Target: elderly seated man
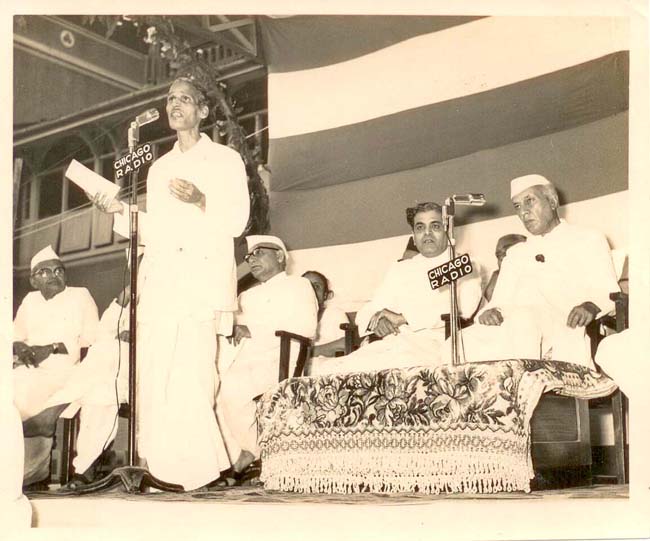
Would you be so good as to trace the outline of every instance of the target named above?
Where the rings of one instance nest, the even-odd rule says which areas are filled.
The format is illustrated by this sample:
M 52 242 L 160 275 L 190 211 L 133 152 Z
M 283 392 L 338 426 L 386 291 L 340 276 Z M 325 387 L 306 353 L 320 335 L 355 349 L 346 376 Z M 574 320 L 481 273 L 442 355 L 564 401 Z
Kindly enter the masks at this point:
M 227 449 L 233 465 L 230 478 L 237 479 L 260 454 L 257 444 L 256 409 L 255 398 L 272 388 L 278 381 L 280 339 L 274 335 L 277 330 L 283 330 L 311 338 L 316 336 L 318 305 L 311 283 L 306 278 L 287 275 L 286 270 L 288 255 L 285 245 L 279 238 L 267 235 L 255 235 L 247 237 L 248 254 L 245 258 L 254 277 L 260 283 L 239 295 L 238 304 L 230 347 L 226 344 L 219 350 L 218 369 L 221 383 L 217 398 L 217 412 Z
M 14 360 L 14 402 L 22 418 L 25 438 L 25 465 L 24 484 L 46 486 L 49 476 L 49 463 L 56 420 L 66 406 L 47 407 L 48 398 L 64 386 L 80 356 L 81 348 L 89 346 L 94 339 L 98 323 L 98 309 L 87 289 L 82 287 L 67 287 L 65 268 L 57 254 L 49 246 L 38 252 L 32 259 L 30 283 L 37 291 L 29 292 L 19 306 L 14 322 L 14 340 L 13 344 Z
M 129 347 L 130 337 L 129 324 L 130 286 L 127 286 L 109 305 L 103 313 L 98 326 L 96 337 L 83 362 L 74 367 L 65 385 L 48 399 L 47 406 L 71 403 L 81 408 L 79 433 L 77 438 L 76 455 L 73 461 L 74 473 L 66 488 L 77 489 L 94 480 L 96 461 L 115 438 L 118 425 L 117 421 L 119 404 L 128 402 Z M 143 249 L 139 247 L 139 263 L 142 259 Z M 129 249 L 127 249 L 127 261 L 129 256 Z
M 510 247 L 500 269 L 499 277 L 491 301 L 478 316 L 478 323 L 463 332 L 465 360 L 470 361 L 493 360 L 513 358 L 550 359 L 575 363 L 593 368 L 589 341 L 584 328 L 600 314 L 609 312 L 613 307 L 608 294 L 619 290 L 609 247 L 604 235 L 595 230 L 567 223 L 559 218 L 558 211 L 559 201 L 556 189 L 544 176 L 534 174 L 517 178 L 511 181 L 511 197 L 514 209 L 531 236 L 524 242 Z
M 312 375 L 361 371 L 422 365 L 433 365 L 441 363 L 441 346 L 444 341 L 444 323 L 440 316 L 450 312 L 450 297 L 448 284 L 433 290 L 428 277 L 428 271 L 449 261 L 447 250 L 447 238 L 442 221 L 442 209 L 437 203 L 427 202 L 406 210 L 407 223 L 412 227 L 414 241 L 419 253 L 412 258 L 399 261 L 391 266 L 371 301 L 358 312 L 356 320 L 360 335 L 375 335 L 383 340 L 369 343 L 349 355 L 333 359 L 315 358 L 312 362 Z M 478 273 L 461 278 L 458 282 L 459 314 L 470 318 L 478 306 L 482 296 L 480 279 Z

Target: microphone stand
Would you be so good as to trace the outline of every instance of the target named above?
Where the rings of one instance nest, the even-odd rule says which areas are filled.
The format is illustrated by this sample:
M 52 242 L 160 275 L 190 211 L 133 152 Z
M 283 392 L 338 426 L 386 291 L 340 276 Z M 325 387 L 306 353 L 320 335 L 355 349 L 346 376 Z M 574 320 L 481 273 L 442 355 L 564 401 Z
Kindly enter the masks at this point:
M 138 217 L 137 196 L 138 170 L 134 169 L 130 174 L 131 195 L 129 208 L 130 218 L 130 290 L 129 323 L 130 334 L 129 345 L 129 407 L 128 430 L 128 465 L 117 468 L 105 477 L 97 481 L 74 490 L 74 494 L 85 494 L 110 489 L 119 483 L 129 493 L 144 493 L 148 487 L 169 492 L 184 492 L 183 487 L 177 484 L 167 483 L 156 478 L 144 467 L 137 466 L 136 418 L 137 412 L 136 406 L 137 388 L 136 358 L 137 352 L 137 280 L 138 258 Z M 137 146 L 139 138 L 139 122 L 133 121 L 130 125 L 128 132 L 129 153 L 133 153 Z
M 458 347 L 459 325 L 458 303 L 457 296 L 457 281 L 453 280 L 449 285 L 450 295 L 450 322 L 451 358 L 453 366 L 461 364 L 459 358 Z M 448 239 L 449 255 L 449 261 L 453 260 L 456 256 L 456 240 L 454 236 L 454 226 L 455 204 L 452 198 L 447 198 L 442 208 L 443 225 Z

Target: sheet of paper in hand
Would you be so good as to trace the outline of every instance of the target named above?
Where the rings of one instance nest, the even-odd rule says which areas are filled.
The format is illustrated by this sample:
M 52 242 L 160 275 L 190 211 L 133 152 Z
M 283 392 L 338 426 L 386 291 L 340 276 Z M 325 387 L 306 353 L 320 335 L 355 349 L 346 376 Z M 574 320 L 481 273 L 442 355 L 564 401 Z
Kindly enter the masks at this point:
M 452 260 L 432 269 L 428 271 L 428 276 L 432 290 L 437 289 L 473 272 L 473 267 L 468 254 L 462 254 Z
M 77 161 L 73 159 L 65 172 L 65 176 L 88 193 L 94 195 L 101 192 L 115 198 L 121 186 L 109 181 L 100 175 L 89 169 Z

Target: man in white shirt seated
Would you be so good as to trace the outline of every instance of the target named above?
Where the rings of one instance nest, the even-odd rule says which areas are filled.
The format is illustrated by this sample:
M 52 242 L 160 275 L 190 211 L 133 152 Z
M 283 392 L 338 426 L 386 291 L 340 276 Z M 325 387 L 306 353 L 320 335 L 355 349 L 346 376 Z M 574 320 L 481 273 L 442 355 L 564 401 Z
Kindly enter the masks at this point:
M 260 283 L 242 293 L 238 300 L 239 310 L 235 314 L 235 322 L 231 344 L 219 345 L 218 368 L 221 383 L 217 398 L 217 412 L 227 449 L 233 465 L 234 476 L 242 473 L 260 455 L 257 444 L 256 409 L 255 398 L 272 388 L 278 382 L 280 339 L 274 335 L 279 329 L 311 338 L 316 334 L 318 307 L 315 294 L 309 281 L 303 277 L 286 275 L 288 253 L 284 244 L 279 238 L 268 235 L 254 235 L 247 237 L 248 254 L 245 258 L 255 279 Z
M 419 253 L 412 258 L 396 262 L 391 266 L 372 299 L 357 313 L 356 322 L 361 336 L 374 334 L 383 340 L 369 343 L 349 355 L 332 359 L 313 358 L 312 375 L 353 372 L 424 365 L 435 365 L 441 363 L 441 346 L 444 341 L 444 323 L 441 316 L 450 312 L 450 296 L 448 284 L 433 291 L 427 272 L 449 261 L 447 249 L 447 238 L 443 225 L 441 208 L 437 203 L 427 202 L 406 210 L 407 221 L 412 228 L 414 241 Z M 478 306 L 482 296 L 480 278 L 476 272 L 458 280 L 459 314 L 470 318 Z
M 32 257 L 30 284 L 37 290 L 27 294 L 18 309 L 14 322 L 14 368 L 13 372 L 14 388 L 14 402 L 21 416 L 25 437 L 25 485 L 46 484 L 49 477 L 49 463 L 56 420 L 66 406 L 47 407 L 48 398 L 64 386 L 75 364 L 79 362 L 81 349 L 90 345 L 94 339 L 98 323 L 97 307 L 86 287 L 67 287 L 65 269 L 58 256 L 49 245 Z
M 603 234 L 595 230 L 567 223 L 559 218 L 558 211 L 559 202 L 556 188 L 542 175 L 527 175 L 511 181 L 511 197 L 514 208 L 525 227 L 531 235 L 527 241 L 511 247 L 503 261 L 491 302 L 478 314 L 478 323 L 463 331 L 463 347 L 466 361 L 496 360 L 513 358 L 548 359 L 570 362 L 593 368 L 589 341 L 584 328 L 600 314 L 609 312 L 614 307 L 608 296 L 619 289 L 608 243 Z
M 74 472 L 66 488 L 76 489 L 93 481 L 95 474 L 95 462 L 115 438 L 118 426 L 118 412 L 119 404 L 128 402 L 129 348 L 130 336 L 129 325 L 130 288 L 128 285 L 111 303 L 103 313 L 98 326 L 96 337 L 83 362 L 74 367 L 64 387 L 49 398 L 47 406 L 72 403 L 73 413 L 80 407 L 80 425 L 76 445 L 76 455 L 73 461 Z M 138 262 L 142 260 L 143 250 L 139 248 Z M 127 248 L 127 260 L 130 253 Z

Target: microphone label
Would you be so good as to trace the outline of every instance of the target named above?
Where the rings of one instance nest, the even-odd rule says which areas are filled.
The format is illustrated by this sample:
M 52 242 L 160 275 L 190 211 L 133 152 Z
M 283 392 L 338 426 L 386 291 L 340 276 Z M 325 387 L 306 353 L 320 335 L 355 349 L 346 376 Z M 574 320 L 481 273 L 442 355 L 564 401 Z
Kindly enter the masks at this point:
M 433 291 L 441 287 L 457 280 L 473 272 L 473 267 L 468 254 L 463 254 L 450 261 L 428 271 L 428 278 Z
M 115 179 L 119 179 L 130 173 L 137 171 L 141 166 L 153 161 L 153 155 L 152 148 L 150 143 L 146 143 L 136 148 L 132 153 L 126 154 L 114 162 L 115 175 Z

